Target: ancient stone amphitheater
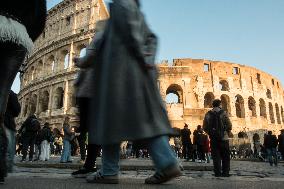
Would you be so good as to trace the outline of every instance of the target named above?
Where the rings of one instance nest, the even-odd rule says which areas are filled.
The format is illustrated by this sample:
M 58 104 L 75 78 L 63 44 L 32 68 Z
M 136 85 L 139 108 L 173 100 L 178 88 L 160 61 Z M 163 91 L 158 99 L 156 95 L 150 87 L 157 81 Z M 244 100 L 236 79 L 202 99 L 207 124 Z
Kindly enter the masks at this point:
M 280 80 L 260 70 L 246 66 L 227 62 L 198 59 L 175 59 L 170 66 L 166 60 L 158 65 L 160 76 L 158 82 L 159 88 L 166 105 L 173 127 L 183 128 L 184 122 L 188 124 L 191 130 L 195 129 L 197 125 L 201 124 L 205 113 L 211 108 L 211 104 L 214 98 L 222 99 L 224 109 L 228 112 L 233 123 L 233 134 L 244 132 L 251 138 L 253 134 L 258 133 L 262 139 L 264 131 L 271 130 L 277 135 L 280 129 L 284 129 L 284 92 Z M 103 0 L 66 0 L 52 8 L 49 12 L 45 31 L 35 44 L 35 49 L 28 59 L 26 64 L 23 68 L 24 72 L 21 76 L 21 89 L 19 96 L 22 107 L 22 111 L 17 121 L 21 123 L 31 114 L 36 114 L 43 122 L 48 121 L 54 127 L 62 128 L 62 123 L 65 116 L 71 117 L 73 126 L 78 124 L 75 91 L 73 84 L 77 71 L 72 62 L 73 56 L 84 56 L 85 48 L 96 33 L 95 29 L 96 21 L 108 18 L 108 12 Z

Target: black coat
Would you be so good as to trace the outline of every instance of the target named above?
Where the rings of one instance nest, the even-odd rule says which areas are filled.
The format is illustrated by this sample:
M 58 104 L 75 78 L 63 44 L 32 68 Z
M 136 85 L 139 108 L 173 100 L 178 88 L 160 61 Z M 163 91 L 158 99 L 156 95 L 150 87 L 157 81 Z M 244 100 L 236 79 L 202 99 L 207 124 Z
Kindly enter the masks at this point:
M 187 144 L 190 143 L 191 145 L 191 138 L 190 140 L 191 131 L 188 129 L 182 129 L 181 132 L 181 139 L 183 144 Z
M 124 140 L 131 141 L 150 138 L 163 135 L 170 135 L 174 133 L 169 121 L 156 81 L 155 68 L 152 70 L 145 70 L 146 65 L 152 65 L 154 68 L 154 62 L 157 45 L 157 39 L 146 23 L 143 15 L 136 4 L 133 0 L 115 0 L 110 7 L 110 18 L 106 27 L 102 46 L 98 53 L 97 62 L 95 68 L 95 93 L 92 113 L 91 118 L 90 127 L 93 131 L 90 135 L 90 143 L 103 144 L 110 144 L 119 143 Z
M 16 124 L 14 119 L 20 114 L 21 108 L 21 107 L 16 94 L 11 90 L 9 96 L 9 97 L 5 114 L 4 123 L 5 127 L 11 130 L 16 131 Z
M 9 1 L 1 2 L 0 11 L 0 15 L 7 16 L 5 17 L 10 17 L 15 20 L 20 22 L 21 23 L 25 26 L 30 37 L 34 42 L 39 36 L 42 32 L 44 30 L 47 12 L 46 5 L 46 0 L 7 0 Z
M 276 148 L 278 144 L 278 141 L 275 135 L 267 135 L 264 139 L 264 145 L 266 149 Z

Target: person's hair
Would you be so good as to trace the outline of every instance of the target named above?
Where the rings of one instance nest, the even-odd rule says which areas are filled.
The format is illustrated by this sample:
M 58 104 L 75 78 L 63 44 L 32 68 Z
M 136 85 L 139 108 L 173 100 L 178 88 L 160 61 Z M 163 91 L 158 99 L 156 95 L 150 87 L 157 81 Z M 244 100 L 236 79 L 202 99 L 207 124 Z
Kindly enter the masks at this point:
M 69 123 L 70 119 L 69 117 L 65 117 L 64 122 L 67 122 L 68 121 Z
M 268 131 L 268 134 L 271 135 L 272 133 L 272 131 Z
M 201 124 L 200 126 L 199 124 L 197 127 L 198 130 L 202 128 Z
M 214 107 L 219 107 L 221 104 L 222 103 L 221 100 L 217 99 L 215 99 L 212 104 L 213 107 L 216 108 Z
M 44 125 L 44 127 L 49 127 L 49 123 L 47 122 L 45 122 Z
M 185 122 L 184 127 L 188 127 L 188 123 L 187 125 Z

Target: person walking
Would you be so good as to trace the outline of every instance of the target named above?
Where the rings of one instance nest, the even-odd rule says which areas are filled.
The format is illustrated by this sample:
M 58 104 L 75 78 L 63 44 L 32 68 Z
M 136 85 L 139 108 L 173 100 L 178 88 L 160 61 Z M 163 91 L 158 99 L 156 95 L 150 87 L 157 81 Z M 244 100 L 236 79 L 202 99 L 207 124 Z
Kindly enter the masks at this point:
M 169 144 L 169 136 L 175 133 L 170 124 L 164 104 L 159 92 L 157 84 L 157 72 L 154 59 L 156 54 L 157 39 L 154 33 L 150 30 L 140 9 L 140 5 L 139 0 L 114 0 L 110 5 L 110 18 L 107 24 L 102 45 L 98 53 L 97 62 L 94 66 L 95 74 L 95 78 L 94 85 L 95 87 L 92 106 L 92 119 L 89 124 L 94 127 L 94 131 L 89 136 L 93 142 L 102 146 L 102 169 L 87 177 L 87 181 L 93 183 L 99 183 L 114 184 L 118 183 L 120 142 L 125 141 L 134 141 L 142 139 L 146 142 L 151 156 L 154 162 L 156 169 L 156 173 L 145 180 L 145 184 L 160 184 L 179 176 L 181 172 L 177 159 Z
M 71 157 L 71 142 L 74 138 L 76 133 L 72 132 L 70 125 L 70 118 L 68 117 L 66 117 L 63 124 L 64 139 L 63 140 L 63 151 L 61 156 L 61 160 L 60 163 L 70 163 L 72 162 Z
M 76 93 L 80 116 L 80 125 L 78 129 L 80 131 L 80 135 L 78 137 L 80 147 L 81 157 L 81 161 L 85 161 L 84 166 L 80 169 L 72 173 L 71 175 L 76 178 L 83 178 L 87 177 L 90 173 L 96 172 L 96 159 L 99 155 L 101 148 L 99 145 L 97 145 L 88 139 L 87 152 L 87 158 L 86 155 L 86 149 L 85 147 L 86 143 L 87 133 L 91 133 L 96 131 L 93 131 L 93 127 L 88 127 L 88 122 L 90 119 L 90 106 L 92 98 L 92 92 L 94 87 L 93 83 L 94 73 L 93 66 L 96 62 L 97 49 L 103 38 L 103 32 L 105 27 L 106 21 L 102 20 L 96 23 L 96 34 L 88 47 L 87 47 L 85 56 L 80 58 L 74 58 L 75 65 L 80 68 L 79 76 L 77 79 L 75 84 L 76 88 Z
M 40 124 L 36 116 L 34 115 L 32 115 L 28 117 L 19 130 L 20 133 L 22 133 L 23 146 L 22 153 L 22 158 L 21 162 L 25 162 L 26 160 L 28 150 L 29 148 L 29 161 L 33 161 L 34 149 L 36 138 L 37 135 L 40 129 Z
M 198 125 L 197 127 L 196 142 L 197 151 L 198 157 L 199 162 L 205 162 L 205 155 L 204 148 L 205 140 L 205 136 L 201 125 Z
M 203 123 L 203 128 L 205 132 L 209 135 L 210 139 L 211 153 L 213 161 L 214 167 L 214 172 L 216 177 L 221 177 L 219 176 L 228 177 L 231 175 L 229 174 L 230 168 L 230 156 L 229 141 L 229 137 L 231 133 L 232 128 L 232 124 L 229 118 L 227 113 L 222 109 L 221 104 L 222 104 L 221 100 L 217 99 L 213 101 L 213 109 L 206 113 Z
M 4 123 L 6 134 L 8 140 L 7 161 L 7 169 L 8 173 L 9 173 L 13 172 L 14 160 L 15 153 L 16 147 L 16 128 L 15 117 L 16 117 L 20 114 L 21 108 L 21 107 L 16 94 L 11 90 L 10 91 L 9 97 L 8 99 L 7 108 L 5 114 L 5 118 Z
M 272 131 L 268 131 L 268 134 L 265 136 L 264 141 L 264 146 L 266 150 L 269 162 L 272 167 L 274 163 L 275 166 L 279 165 L 278 164 L 278 160 L 277 151 L 278 141 L 276 137 L 276 135 L 272 135 Z
M 185 160 L 189 161 L 190 157 L 190 152 L 192 147 L 191 138 L 190 139 L 191 132 L 189 128 L 188 130 L 188 126 L 185 122 L 184 128 L 181 130 L 181 134 L 182 148 L 182 155 Z
M 278 136 L 278 140 L 279 146 L 278 144 L 278 149 L 281 154 L 282 160 L 284 160 L 284 129 L 280 130 L 281 134 L 279 135 Z
M 43 161 L 48 161 L 50 158 L 50 152 L 51 154 L 50 148 L 50 144 L 52 137 L 52 133 L 48 123 L 47 121 L 44 125 L 43 129 L 41 131 L 42 134 L 40 135 L 42 136 L 41 149 L 40 160 Z
M 27 54 L 30 53 L 33 47 L 33 42 L 37 39 L 44 29 L 46 18 L 46 0 L 32 0 L 28 1 L 10 0 L 1 3 L 0 10 L 0 50 L 1 54 L 0 73 L 0 184 L 4 183 L 7 172 L 6 158 L 7 148 L 7 139 L 4 127 L 5 113 L 10 89 L 17 73 Z

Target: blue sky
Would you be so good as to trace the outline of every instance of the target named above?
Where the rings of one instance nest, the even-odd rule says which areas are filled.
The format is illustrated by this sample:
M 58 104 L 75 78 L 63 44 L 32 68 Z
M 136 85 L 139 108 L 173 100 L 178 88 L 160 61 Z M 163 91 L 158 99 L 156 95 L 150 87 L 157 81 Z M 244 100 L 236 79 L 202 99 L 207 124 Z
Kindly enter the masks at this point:
M 166 59 L 171 61 L 174 58 L 196 58 L 225 61 L 237 63 L 252 66 L 271 74 L 275 76 L 281 80 L 283 87 L 284 83 L 284 55 L 284 0 L 173 0 L 141 0 L 142 8 L 147 20 L 151 27 L 158 36 L 160 40 L 159 50 L 157 59 L 158 61 Z M 49 9 L 61 0 L 47 0 Z M 16 84 L 13 89 L 17 88 Z

